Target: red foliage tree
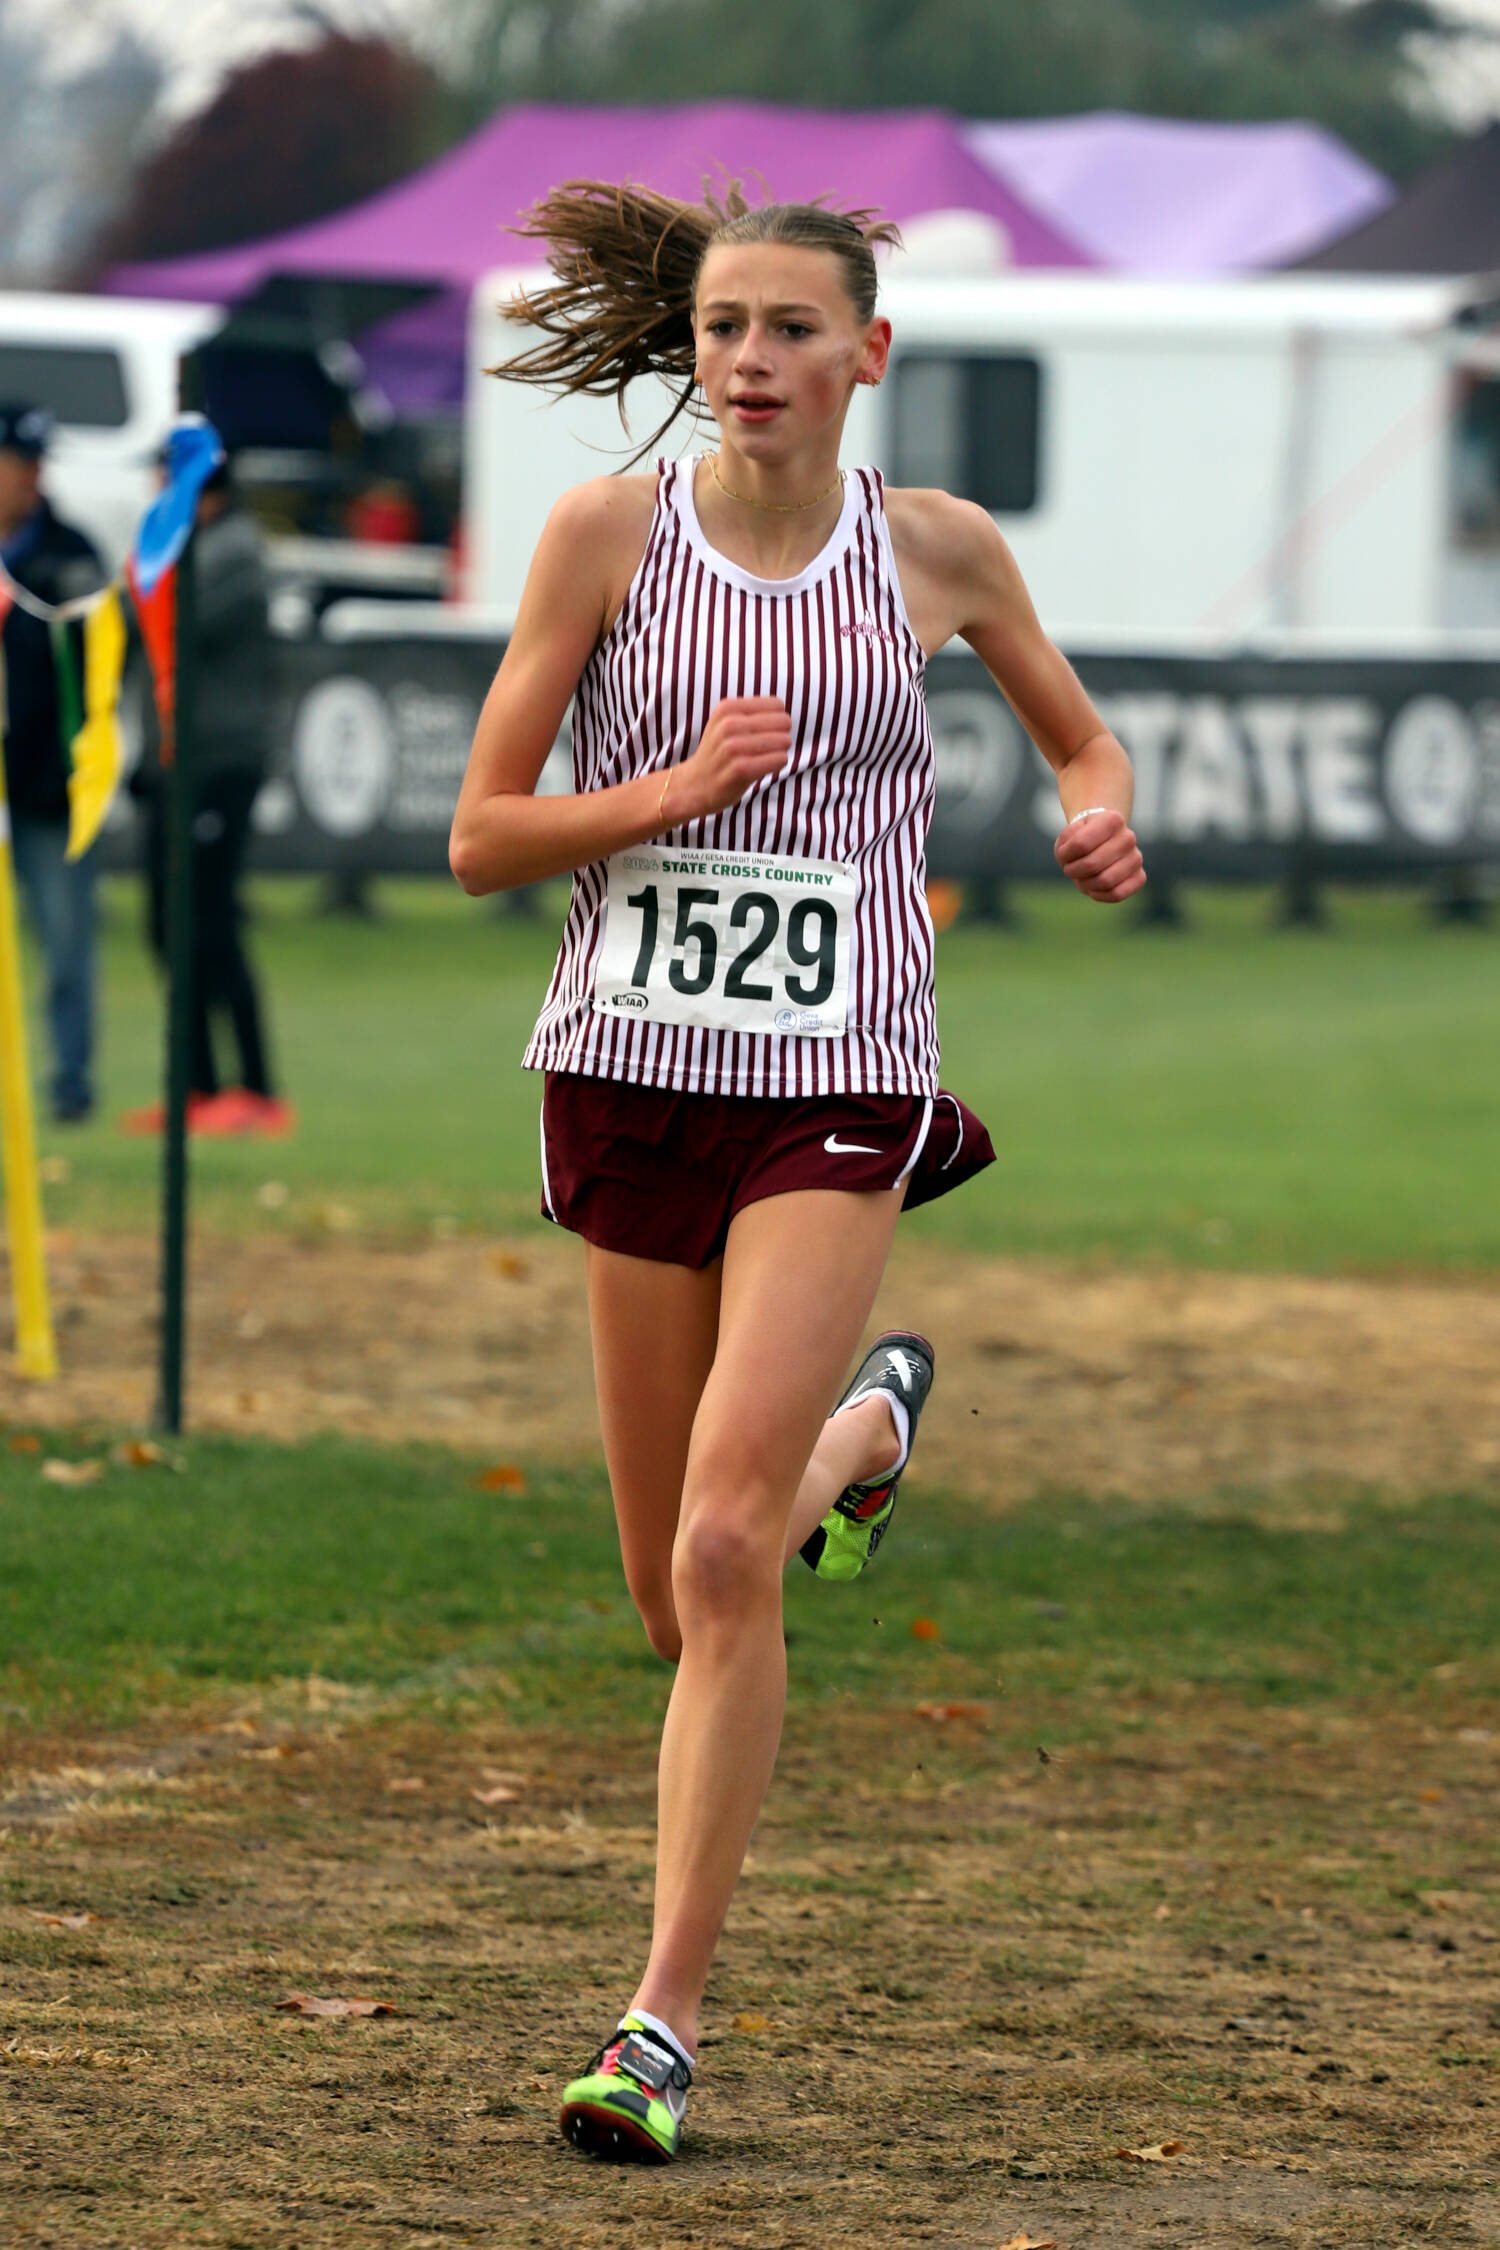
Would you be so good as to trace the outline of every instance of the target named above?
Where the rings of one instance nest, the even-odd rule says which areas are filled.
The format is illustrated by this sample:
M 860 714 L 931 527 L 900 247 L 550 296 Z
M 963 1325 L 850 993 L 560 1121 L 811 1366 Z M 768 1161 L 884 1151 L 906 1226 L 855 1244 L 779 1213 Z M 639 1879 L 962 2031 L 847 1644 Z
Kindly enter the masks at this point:
M 128 202 L 95 250 L 95 266 L 189 254 L 254 240 L 355 204 L 409 173 L 438 147 L 443 93 L 433 73 L 418 58 L 383 39 L 331 33 L 313 47 L 271 53 L 231 73 L 208 108 L 179 128 L 141 169 Z

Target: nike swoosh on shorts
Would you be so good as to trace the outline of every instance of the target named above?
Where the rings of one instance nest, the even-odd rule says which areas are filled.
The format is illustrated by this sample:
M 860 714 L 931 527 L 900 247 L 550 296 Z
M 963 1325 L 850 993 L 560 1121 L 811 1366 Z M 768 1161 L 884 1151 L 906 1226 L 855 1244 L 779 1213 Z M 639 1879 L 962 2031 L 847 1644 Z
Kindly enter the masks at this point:
M 883 1154 L 880 1149 L 866 1146 L 862 1144 L 848 1144 L 840 1142 L 835 1134 L 831 1134 L 825 1138 L 824 1147 L 827 1152 L 832 1154 L 853 1153 Z

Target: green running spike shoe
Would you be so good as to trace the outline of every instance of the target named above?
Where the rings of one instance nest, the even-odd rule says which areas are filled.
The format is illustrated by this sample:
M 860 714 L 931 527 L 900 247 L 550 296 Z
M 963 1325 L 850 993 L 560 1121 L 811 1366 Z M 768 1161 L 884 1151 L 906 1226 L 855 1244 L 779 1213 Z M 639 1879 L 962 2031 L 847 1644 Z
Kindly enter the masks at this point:
M 798 1552 L 819 1577 L 844 1583 L 858 1576 L 870 1562 L 890 1525 L 900 1481 L 914 1444 L 918 1420 L 935 1376 L 932 1344 L 916 1333 L 895 1331 L 881 1335 L 865 1358 L 838 1404 L 841 1409 L 860 1397 L 884 1391 L 905 1405 L 908 1417 L 908 1444 L 898 1467 L 875 1478 L 847 1488 Z
M 587 2153 L 616 2162 L 668 2162 L 677 2154 L 692 2069 L 629 2014 L 617 2032 L 595 2056 L 583 2076 L 566 2086 L 560 2118 L 563 2135 Z

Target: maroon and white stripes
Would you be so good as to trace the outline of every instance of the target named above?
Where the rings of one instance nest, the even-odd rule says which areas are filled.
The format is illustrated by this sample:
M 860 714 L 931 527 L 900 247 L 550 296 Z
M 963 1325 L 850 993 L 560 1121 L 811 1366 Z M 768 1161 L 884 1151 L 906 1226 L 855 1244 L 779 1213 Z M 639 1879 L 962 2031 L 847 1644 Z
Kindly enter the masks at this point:
M 693 462 L 662 462 L 650 537 L 618 619 L 580 679 L 573 719 L 574 788 L 585 793 L 677 764 L 694 750 L 714 704 L 726 696 L 777 695 L 787 703 L 794 727 L 789 765 L 726 812 L 684 825 L 656 842 L 853 864 L 858 876 L 846 1033 L 840 1038 L 712 1031 L 595 1013 L 592 988 L 603 934 L 607 874 L 602 862 L 579 868 L 555 972 L 524 1065 L 688 1091 L 785 1097 L 842 1091 L 935 1094 L 938 1088 L 933 935 L 925 899 L 925 842 L 934 791 L 934 760 L 923 691 L 924 657 L 905 614 L 876 470 L 848 472 L 841 518 L 826 547 L 797 578 L 758 580 L 707 544 L 693 502 Z

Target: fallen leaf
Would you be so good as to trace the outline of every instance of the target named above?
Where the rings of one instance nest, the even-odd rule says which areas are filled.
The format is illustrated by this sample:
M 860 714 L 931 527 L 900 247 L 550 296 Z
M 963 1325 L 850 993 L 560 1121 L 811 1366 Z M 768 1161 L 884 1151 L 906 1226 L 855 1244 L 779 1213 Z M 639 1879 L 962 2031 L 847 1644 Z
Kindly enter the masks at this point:
M 304 2016 L 320 2018 L 366 2017 L 380 2015 L 394 2015 L 397 2011 L 392 2003 L 367 1997 L 337 1998 L 321 1998 L 310 1994 L 297 1992 L 274 2004 L 276 2010 L 294 2012 Z
M 771 2028 L 769 2019 L 759 2012 L 753 2011 L 743 2011 L 732 2017 L 732 2028 L 736 2031 L 748 2034 L 758 2034 Z
M 938 1641 L 941 1637 L 941 1628 L 935 1621 L 925 1617 L 919 1617 L 912 1620 L 910 1627 L 911 1636 L 921 1641 Z
M 998 2246 L 998 2250 L 1060 2250 L 1054 2238 L 1036 2238 L 1027 2233 L 1023 2232 L 1014 2235 Z
M 38 1168 L 40 1179 L 44 1185 L 64 1185 L 70 1180 L 72 1168 L 68 1159 L 60 1155 L 49 1155 L 42 1159 Z
M 261 1184 L 255 1192 L 255 1200 L 262 1209 L 272 1210 L 284 1208 L 290 1200 L 290 1190 L 286 1182 L 272 1178 Z
M 1154 1909 L 1153 1918 L 1159 1920 L 1165 1920 L 1171 1917 L 1171 1907 L 1165 1903 L 1161 1903 Z
M 133 1438 L 122 1442 L 114 1449 L 113 1457 L 119 1465 L 137 1468 L 158 1465 L 176 1466 L 160 1444 L 147 1439 Z
M 79 1487 L 91 1484 L 103 1476 L 104 1464 L 98 1460 L 71 1462 L 54 1458 L 42 1462 L 42 1475 L 45 1480 L 65 1487 Z
M 484 1806 L 494 1806 L 499 1804 L 515 1802 L 519 1799 L 520 1791 L 507 1785 L 498 1783 L 485 1789 L 471 1789 L 470 1795 L 473 1800 Z
M 1043 2179 L 1050 2177 L 1052 2168 L 1046 2160 L 1034 2159 L 1016 2159 L 1009 2165 L 1009 2171 L 1013 2176 Z
M 240 1340 L 253 1342 L 259 1340 L 265 1335 L 268 1325 L 265 1316 L 258 1310 L 251 1308 L 242 1314 L 236 1325 L 236 1334 Z
M 1180 2139 L 1133 2149 L 1121 2147 L 1111 2152 L 1115 2158 L 1134 2162 L 1149 2163 L 1166 2162 L 1183 2152 L 1185 2145 Z
M 517 1280 L 527 1278 L 530 1270 L 528 1262 L 523 1258 L 510 1251 L 496 1251 L 491 1253 L 488 1262 L 489 1270 L 499 1277 Z
M 1475 1895 L 1472 1891 L 1455 1890 L 1430 1890 L 1421 1894 L 1420 1902 L 1427 1910 L 1440 1913 L 1447 1912 L 1452 1913 L 1463 1912 L 1475 1903 Z
M 524 1491 L 526 1487 L 525 1473 L 515 1464 L 504 1463 L 491 1466 L 482 1471 L 475 1481 L 477 1489 L 487 1491 Z
M 988 1717 L 987 1706 L 978 1702 L 949 1701 L 919 1703 L 914 1707 L 915 1715 L 933 1724 L 941 1724 L 964 1720 L 982 1722 Z
M 79 1930 L 97 1922 L 99 1917 L 89 1910 L 70 1914 L 58 1914 L 36 1909 L 27 1909 L 31 1916 L 51 1928 L 74 1931 Z
M 41 1451 L 41 1440 L 39 1436 L 29 1433 L 19 1433 L 11 1436 L 8 1441 L 9 1448 L 12 1452 L 20 1454 L 31 1454 Z
M 508 1769 L 499 1769 L 485 1766 L 480 1769 L 483 1777 L 487 1782 L 505 1784 L 520 1790 L 526 1786 L 530 1777 L 523 1773 Z
M 389 1793 L 408 1793 L 422 1791 L 426 1785 L 423 1777 L 410 1775 L 388 1777 L 385 1786 Z
M 1419 1789 L 1416 1794 L 1419 1802 L 1424 1804 L 1435 1805 L 1444 1802 L 1445 1792 L 1443 1788 L 1435 1786 L 1430 1786 Z

